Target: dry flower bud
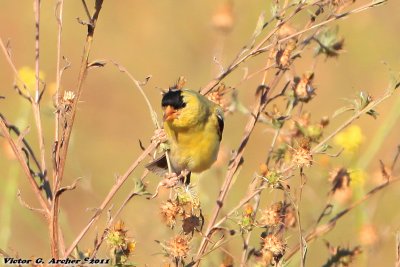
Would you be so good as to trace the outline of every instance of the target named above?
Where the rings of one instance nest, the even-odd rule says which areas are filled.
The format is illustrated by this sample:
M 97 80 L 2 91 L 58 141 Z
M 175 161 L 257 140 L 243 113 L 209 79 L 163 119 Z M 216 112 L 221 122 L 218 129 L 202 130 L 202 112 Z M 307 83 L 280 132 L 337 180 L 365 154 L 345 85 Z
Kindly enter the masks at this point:
M 170 241 L 166 243 L 165 248 L 168 255 L 176 259 L 180 260 L 187 257 L 190 249 L 190 238 L 187 236 L 182 235 L 178 235 L 174 237 L 170 240 Z
M 308 72 L 303 74 L 301 79 L 298 78 L 294 80 L 294 90 L 295 96 L 298 101 L 305 102 L 307 103 L 315 94 L 315 89 L 312 83 L 314 77 L 314 73 L 312 72 Z
M 300 148 L 294 150 L 292 156 L 292 161 L 298 168 L 309 167 L 312 165 L 313 159 L 312 155 L 309 149 L 301 147 L 298 147 Z
M 169 200 L 161 205 L 161 210 L 160 212 L 163 220 L 166 224 L 167 226 L 172 228 L 174 227 L 176 223 L 176 219 L 178 215 L 182 213 L 182 207 L 175 201 L 173 201 L 169 199 Z
M 282 257 L 284 254 L 286 249 L 286 245 L 284 241 L 280 238 L 279 238 L 275 235 L 269 234 L 271 235 L 268 235 L 264 238 L 262 238 L 262 255 L 270 253 L 268 252 L 272 253 L 273 258 L 275 263 L 279 262 L 279 261 Z
M 230 89 L 231 91 L 231 88 L 226 87 L 225 84 L 221 83 L 217 88 L 205 96 L 210 100 L 220 106 L 223 110 L 225 112 L 227 112 L 228 111 L 231 104 L 231 101 L 228 99 L 227 94 Z
M 346 168 L 341 168 L 339 169 L 331 170 L 329 180 L 332 184 L 331 192 L 334 193 L 339 190 L 345 190 L 349 188 L 350 182 L 350 175 Z
M 295 39 L 290 39 L 287 44 L 285 48 L 286 49 L 281 49 L 277 51 L 276 56 L 276 61 L 277 65 L 283 68 L 285 68 L 289 66 L 292 52 L 296 48 L 297 42 Z
M 264 226 L 271 227 L 273 227 L 278 225 L 281 223 L 282 219 L 281 210 L 282 212 L 282 203 L 280 202 L 276 202 L 278 203 L 275 203 L 268 208 L 262 211 L 262 215 L 259 221 L 260 224 Z

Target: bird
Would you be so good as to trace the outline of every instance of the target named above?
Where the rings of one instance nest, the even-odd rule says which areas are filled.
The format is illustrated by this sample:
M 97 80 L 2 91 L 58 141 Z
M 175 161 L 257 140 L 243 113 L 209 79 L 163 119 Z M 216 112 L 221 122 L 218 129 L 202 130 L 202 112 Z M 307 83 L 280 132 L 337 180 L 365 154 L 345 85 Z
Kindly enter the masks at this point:
M 221 107 L 196 91 L 185 89 L 170 88 L 167 92 L 163 94 L 161 104 L 163 111 L 163 126 L 169 148 L 169 154 L 170 165 L 173 172 L 178 175 L 184 173 L 184 180 L 185 184 L 190 184 L 190 173 L 200 173 L 208 169 L 216 161 L 224 127 L 224 113 Z M 165 155 L 163 155 L 147 165 L 147 169 L 161 176 L 165 176 L 168 172 L 168 163 Z

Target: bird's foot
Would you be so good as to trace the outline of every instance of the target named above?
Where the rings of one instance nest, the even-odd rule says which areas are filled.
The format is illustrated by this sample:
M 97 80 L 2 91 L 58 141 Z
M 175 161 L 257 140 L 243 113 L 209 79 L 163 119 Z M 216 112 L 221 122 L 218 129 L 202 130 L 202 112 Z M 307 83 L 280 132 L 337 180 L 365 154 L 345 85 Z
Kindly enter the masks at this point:
M 163 143 L 167 141 L 167 137 L 164 129 L 159 129 L 155 130 L 154 134 L 151 139 L 152 142 L 157 143 Z
M 151 197 L 151 199 L 156 197 L 158 194 L 161 187 L 169 188 L 173 188 L 174 187 L 180 183 L 180 179 L 183 177 L 182 174 L 178 175 L 175 173 L 166 173 L 163 180 L 161 180 L 157 186 L 155 194 Z

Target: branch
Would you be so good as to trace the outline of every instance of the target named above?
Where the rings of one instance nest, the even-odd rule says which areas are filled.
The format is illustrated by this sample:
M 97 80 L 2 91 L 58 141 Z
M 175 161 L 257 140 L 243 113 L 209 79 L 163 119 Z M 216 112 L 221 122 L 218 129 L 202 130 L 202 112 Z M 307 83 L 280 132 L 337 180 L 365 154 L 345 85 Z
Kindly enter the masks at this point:
M 60 189 L 62 180 L 64 173 L 69 143 L 79 101 L 82 91 L 83 83 L 88 70 L 88 62 L 95 29 L 97 20 L 100 13 L 103 0 L 96 0 L 95 5 L 95 11 L 93 15 L 90 19 L 90 24 L 87 25 L 87 34 L 81 64 L 76 92 L 76 98 L 72 103 L 71 113 L 69 115 L 66 119 L 67 121 L 66 126 L 63 130 L 61 141 L 56 144 L 54 155 L 58 157 L 55 160 L 55 166 L 56 166 L 53 191 L 57 193 Z M 50 226 L 52 250 L 53 257 L 58 257 L 59 228 L 58 224 L 59 202 L 59 195 L 54 197 L 51 209 L 51 228 Z M 61 27 L 59 22 L 59 36 L 61 36 Z M 83 0 L 84 7 L 86 8 L 86 4 Z M 60 75 L 59 70 L 57 75 Z M 58 123 L 57 118 L 55 123 Z
M 338 213 L 326 223 L 322 225 L 314 227 L 305 237 L 306 242 L 309 243 L 331 231 L 336 225 L 336 223 L 348 213 L 383 189 L 396 182 L 400 181 L 400 178 L 389 180 L 389 181 L 381 185 L 375 187 L 366 194 L 360 199 L 354 202 L 347 208 Z M 300 248 L 299 244 L 294 247 L 286 254 L 285 261 L 289 260 L 290 258 L 298 252 Z
M 87 232 L 92 225 L 97 221 L 101 214 L 114 196 L 121 187 L 126 180 L 130 175 L 136 168 L 140 162 L 144 160 L 148 155 L 150 153 L 157 147 L 158 143 L 151 143 L 147 148 L 138 158 L 128 169 L 123 176 L 119 177 L 116 182 L 111 189 L 96 212 L 89 221 L 89 222 L 83 229 L 67 250 L 64 257 L 68 257 L 72 252 L 79 242 Z
M 6 138 L 10 145 L 15 155 L 20 163 L 23 170 L 28 179 L 35 194 L 42 208 L 46 213 L 46 218 L 50 213 L 49 204 L 42 195 L 39 187 L 31 173 L 30 169 L 25 160 L 21 148 L 17 146 L 13 139 L 11 137 L 6 124 L 3 118 L 0 115 L 0 130 L 3 136 Z
M 206 249 L 207 245 L 209 241 L 207 237 L 209 236 L 213 229 L 226 197 L 229 190 L 231 186 L 232 181 L 235 174 L 241 164 L 244 151 L 251 134 L 255 126 L 259 116 L 261 112 L 264 108 L 267 101 L 267 95 L 269 91 L 269 88 L 265 86 L 260 86 L 257 90 L 256 104 L 246 125 L 244 134 L 235 157 L 231 162 L 228 167 L 228 171 L 225 178 L 224 182 L 220 190 L 219 196 L 217 200 L 217 204 L 214 210 L 211 218 L 208 224 L 207 229 L 205 235 L 202 240 L 198 251 L 196 257 L 197 262 L 195 266 L 198 266 L 202 257 Z

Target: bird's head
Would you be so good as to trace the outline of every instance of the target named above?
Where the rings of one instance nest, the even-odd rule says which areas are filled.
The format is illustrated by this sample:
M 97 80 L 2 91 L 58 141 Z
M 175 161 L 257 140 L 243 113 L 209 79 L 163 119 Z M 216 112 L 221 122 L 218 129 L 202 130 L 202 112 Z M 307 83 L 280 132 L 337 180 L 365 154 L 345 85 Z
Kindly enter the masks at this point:
M 171 89 L 163 95 L 162 102 L 161 104 L 164 111 L 164 121 L 170 122 L 178 118 L 182 109 L 186 107 L 187 104 L 184 101 L 183 97 L 182 90 L 175 89 Z
M 198 93 L 194 91 L 186 89 L 168 89 L 170 90 L 163 95 L 161 104 L 164 111 L 164 120 L 170 127 L 177 128 L 189 128 L 199 124 L 208 114 L 209 110 L 209 101 L 204 97 Z

